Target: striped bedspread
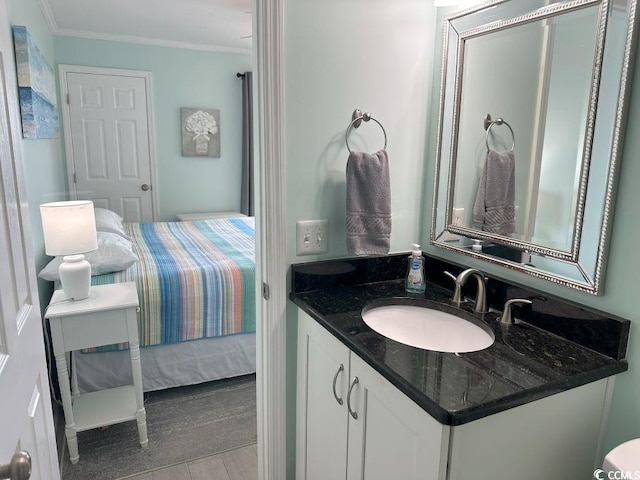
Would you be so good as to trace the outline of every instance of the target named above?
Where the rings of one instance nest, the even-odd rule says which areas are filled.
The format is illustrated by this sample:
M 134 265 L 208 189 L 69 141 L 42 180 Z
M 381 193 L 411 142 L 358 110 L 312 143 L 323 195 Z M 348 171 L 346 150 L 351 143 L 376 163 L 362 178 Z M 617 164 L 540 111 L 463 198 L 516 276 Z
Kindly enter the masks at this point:
M 238 217 L 186 222 L 125 223 L 125 229 L 132 239 L 135 252 L 141 260 L 125 271 L 92 277 L 93 284 L 133 281 L 137 284 L 140 303 L 139 326 L 140 345 L 155 345 L 242 333 L 255 332 L 255 242 L 254 217 Z

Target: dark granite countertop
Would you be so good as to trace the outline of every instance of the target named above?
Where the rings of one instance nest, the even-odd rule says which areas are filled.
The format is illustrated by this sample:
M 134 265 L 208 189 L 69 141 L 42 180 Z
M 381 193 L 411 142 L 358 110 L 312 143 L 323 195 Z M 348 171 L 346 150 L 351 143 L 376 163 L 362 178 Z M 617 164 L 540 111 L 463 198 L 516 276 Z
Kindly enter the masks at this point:
M 425 299 L 439 304 L 443 311 L 454 313 L 456 309 L 450 303 L 451 291 L 430 282 L 424 295 L 406 294 L 403 279 L 391 279 L 364 284 L 329 286 L 313 290 L 291 292 L 291 300 L 328 330 L 333 335 L 442 424 L 459 425 L 625 371 L 628 367 L 626 361 L 614 359 L 525 322 L 519 322 L 510 326 L 502 326 L 497 319 L 500 313 L 473 314 L 477 321 L 485 322 L 495 334 L 495 343 L 483 351 L 460 354 L 430 351 L 404 345 L 380 335 L 367 326 L 362 319 L 360 310 L 372 301 L 392 297 Z M 473 308 L 465 304 L 461 307 L 471 316 Z

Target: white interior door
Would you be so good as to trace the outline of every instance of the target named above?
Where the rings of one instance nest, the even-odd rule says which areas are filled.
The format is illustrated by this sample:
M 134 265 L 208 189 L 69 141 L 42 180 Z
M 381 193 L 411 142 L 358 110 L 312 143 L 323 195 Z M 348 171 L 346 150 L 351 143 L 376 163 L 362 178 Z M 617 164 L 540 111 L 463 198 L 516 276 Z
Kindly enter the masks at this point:
M 67 93 L 67 105 L 63 111 L 65 127 L 65 138 L 71 189 L 77 199 L 90 199 L 98 207 L 108 208 L 120 214 L 127 222 L 148 222 L 154 220 L 154 196 L 152 188 L 153 158 L 149 93 L 151 77 L 150 73 L 68 66 L 60 66 L 61 86 Z
M 32 460 L 32 479 L 59 479 L 59 474 L 47 371 L 45 359 L 42 326 L 29 233 L 24 184 L 20 163 L 13 148 L 19 142 L 20 130 L 17 108 L 15 74 L 5 0 L 0 0 L 0 179 L 0 281 L 0 467 L 8 464 L 16 451 L 27 450 Z

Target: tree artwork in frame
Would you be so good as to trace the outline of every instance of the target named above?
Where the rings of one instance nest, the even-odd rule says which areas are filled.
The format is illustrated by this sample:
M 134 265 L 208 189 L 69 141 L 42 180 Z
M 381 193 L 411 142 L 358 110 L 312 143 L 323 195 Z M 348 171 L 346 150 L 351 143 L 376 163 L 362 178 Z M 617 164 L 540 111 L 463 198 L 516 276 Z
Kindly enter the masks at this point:
M 195 157 L 207 157 L 220 158 L 220 115 L 219 110 L 215 109 L 181 108 L 182 148 L 182 156 Z

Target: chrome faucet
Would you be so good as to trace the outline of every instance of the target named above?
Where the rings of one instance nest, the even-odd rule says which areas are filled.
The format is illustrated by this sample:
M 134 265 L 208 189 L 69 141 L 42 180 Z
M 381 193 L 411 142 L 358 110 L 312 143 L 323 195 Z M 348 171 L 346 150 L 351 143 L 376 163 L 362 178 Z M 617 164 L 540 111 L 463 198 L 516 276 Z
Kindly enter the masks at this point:
M 483 273 L 476 269 L 470 268 L 462 272 L 456 277 L 448 271 L 443 272 L 448 276 L 455 281 L 455 289 L 452 301 L 458 309 L 463 300 L 462 289 L 470 275 L 476 277 L 477 283 L 476 300 L 475 298 L 474 312 L 479 313 L 487 313 L 488 311 L 486 305 L 486 281 Z

